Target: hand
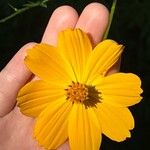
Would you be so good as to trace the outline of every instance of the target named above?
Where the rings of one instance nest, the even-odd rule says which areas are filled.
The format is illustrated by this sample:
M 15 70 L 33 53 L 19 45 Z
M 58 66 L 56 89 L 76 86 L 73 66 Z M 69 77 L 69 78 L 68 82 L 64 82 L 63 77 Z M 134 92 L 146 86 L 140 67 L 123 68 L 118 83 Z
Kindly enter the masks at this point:
M 19 110 L 16 106 L 16 97 L 19 89 L 29 81 L 34 79 L 32 73 L 28 70 L 24 64 L 24 59 L 27 49 L 31 48 L 36 43 L 28 43 L 19 50 L 18 52 L 1 72 L 0 75 L 0 134 L 0 150 L 10 150 L 8 149 L 15 150 L 42 150 L 35 141 L 32 136 L 32 130 L 34 123 L 34 119 L 25 116 L 21 114 Z M 55 46 L 57 42 L 57 38 L 58 32 L 67 28 L 80 28 L 84 31 L 88 33 L 94 46 L 100 41 L 101 41 L 106 28 L 108 23 L 108 12 L 106 8 L 102 5 L 97 3 L 92 3 L 85 8 L 82 13 L 79 17 L 76 11 L 71 7 L 67 6 L 63 6 L 56 9 L 52 15 L 44 33 L 42 40 L 42 42 L 50 44 Z M 119 70 L 119 63 L 116 63 L 110 70 L 108 74 L 116 72 Z M 67 142 L 61 146 L 58 150 L 65 150 L 70 149 Z

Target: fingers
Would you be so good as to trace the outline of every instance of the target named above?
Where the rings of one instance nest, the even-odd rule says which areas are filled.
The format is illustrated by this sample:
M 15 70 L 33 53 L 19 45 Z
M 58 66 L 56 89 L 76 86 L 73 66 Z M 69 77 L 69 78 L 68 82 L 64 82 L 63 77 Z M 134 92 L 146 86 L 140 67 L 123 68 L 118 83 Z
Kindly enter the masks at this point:
M 23 62 L 24 62 L 25 52 L 26 54 L 26 49 L 28 49 L 32 47 L 35 43 L 30 43 L 22 47 L 12 59 L 0 73 L 0 85 L 1 83 L 0 90 L 0 117 L 1 117 L 7 114 L 14 106 L 16 102 L 16 97 L 18 90 L 28 81 L 32 74 L 28 71 Z
M 16 102 L 16 97 L 19 89 L 30 79 L 31 75 L 32 75 L 30 71 L 28 71 L 24 64 L 24 60 L 25 54 L 27 49 L 31 48 L 34 44 L 35 43 L 31 43 L 26 45 L 18 51 L 18 52 L 12 59 L 5 68 L 1 71 L 0 76 L 0 83 L 4 86 L 0 86 L 0 117 L 2 117 L 12 110 Z M 63 6 L 57 9 L 56 9 L 52 16 L 52 17 L 49 22 L 43 37 L 42 40 L 42 42 L 48 43 L 52 45 L 55 45 L 57 41 L 57 34 L 59 31 L 69 27 L 70 28 L 74 28 L 78 19 L 78 15 L 76 11 L 72 8 L 68 6 Z
M 91 38 L 93 45 L 94 46 L 99 42 L 102 40 L 104 34 L 108 24 L 109 18 L 109 13 L 107 9 L 104 5 L 97 3 L 92 3 L 87 6 L 86 6 L 81 15 L 77 23 L 76 28 L 80 28 L 81 29 L 87 33 L 88 33 Z M 115 65 L 111 67 L 107 73 L 107 75 L 109 75 L 118 72 L 120 68 L 120 61 L 121 63 L 120 59 Z
M 54 12 L 51 17 L 51 19 L 50 19 L 44 34 L 42 40 L 42 42 L 47 43 L 52 45 L 56 45 L 57 41 L 57 37 L 58 33 L 59 32 L 67 28 L 74 28 L 77 22 L 78 18 L 78 12 L 77 14 L 76 10 L 69 6 L 62 6 L 58 8 L 54 11 Z
M 88 5 L 87 5 L 83 11 L 77 23 L 76 28 L 80 28 L 81 29 L 90 35 L 92 41 L 94 46 L 100 41 L 101 41 L 103 37 L 103 33 L 104 34 L 107 27 L 109 15 L 107 8 L 103 5 L 98 3 L 92 3 Z

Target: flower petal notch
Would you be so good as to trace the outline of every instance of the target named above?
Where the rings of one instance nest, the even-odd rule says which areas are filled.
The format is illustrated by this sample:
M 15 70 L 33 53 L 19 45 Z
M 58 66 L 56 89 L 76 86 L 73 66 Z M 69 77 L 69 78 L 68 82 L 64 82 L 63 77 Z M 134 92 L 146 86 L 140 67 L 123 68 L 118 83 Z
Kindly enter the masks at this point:
M 107 76 L 105 76 L 107 72 L 117 61 L 120 57 L 123 50 L 123 45 L 120 45 L 112 40 L 105 40 L 99 43 L 96 47 L 92 49 L 92 45 L 86 33 L 79 29 L 67 29 L 59 33 L 57 47 L 41 43 L 29 50 L 25 59 L 25 63 L 30 70 L 34 74 L 39 77 L 39 80 L 27 83 L 19 92 L 17 98 L 17 104 L 23 114 L 32 117 L 36 119 L 34 130 L 34 138 L 38 141 L 39 145 L 49 150 L 56 149 L 67 140 L 69 140 L 71 150 L 99 150 L 102 138 L 102 134 L 104 134 L 112 140 L 119 142 L 131 137 L 130 130 L 134 129 L 134 119 L 128 107 L 136 104 L 140 102 L 142 98 L 140 95 L 142 92 L 140 78 L 134 74 L 130 73 L 117 73 Z

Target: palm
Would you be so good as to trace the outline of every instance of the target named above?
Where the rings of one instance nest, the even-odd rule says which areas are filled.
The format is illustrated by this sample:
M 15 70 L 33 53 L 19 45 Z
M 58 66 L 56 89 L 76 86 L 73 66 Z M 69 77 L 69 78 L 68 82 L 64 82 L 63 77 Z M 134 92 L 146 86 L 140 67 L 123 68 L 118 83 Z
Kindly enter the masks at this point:
M 0 84 L 5 86 L 0 87 L 0 116 L 2 116 L 0 119 L 0 150 L 10 150 L 8 149 L 15 150 L 42 150 L 35 141 L 32 137 L 32 129 L 34 125 L 34 119 L 22 115 L 17 107 L 13 107 L 16 102 L 16 96 L 18 91 L 25 83 L 31 79 L 32 75 L 27 69 L 24 65 L 23 61 L 26 50 L 33 46 L 35 43 L 30 43 L 21 48 L 20 50 L 8 64 L 0 73 Z M 42 39 L 42 42 L 54 45 L 57 43 L 57 38 L 58 32 L 67 28 L 80 28 L 89 34 L 91 38 L 94 45 L 101 40 L 104 32 L 107 26 L 108 18 L 108 13 L 107 9 L 103 6 L 96 3 L 94 3 L 87 6 L 82 13 L 79 18 L 76 11 L 72 8 L 68 6 L 63 6 L 55 10 L 49 22 Z M 118 69 L 118 64 L 109 70 L 115 73 Z M 64 150 L 68 149 L 67 143 L 59 148 L 59 150 Z
M 33 140 L 32 135 L 32 129 L 34 121 L 33 119 L 25 116 L 21 114 L 17 107 L 15 107 L 12 111 L 3 118 L 0 121 L 0 134 L 1 132 L 0 139 L 0 146 L 1 144 L 0 150 L 5 150 L 9 149 L 10 146 L 12 150 L 19 150 L 20 148 L 23 150 L 40 150 L 42 149 L 38 147 L 37 143 Z

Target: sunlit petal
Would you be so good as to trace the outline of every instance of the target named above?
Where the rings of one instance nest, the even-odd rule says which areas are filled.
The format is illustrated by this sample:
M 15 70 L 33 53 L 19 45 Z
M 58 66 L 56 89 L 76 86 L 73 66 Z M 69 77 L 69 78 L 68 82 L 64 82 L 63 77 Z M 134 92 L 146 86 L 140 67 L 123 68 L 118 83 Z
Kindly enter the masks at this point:
M 92 108 L 85 108 L 85 106 L 80 104 L 76 104 L 74 103 L 72 110 L 69 117 L 69 128 L 68 126 L 69 141 L 71 149 L 72 150 L 99 150 L 99 148 L 101 141 L 101 129 L 96 115 Z
M 58 80 L 59 80 L 60 83 L 67 83 L 71 81 L 69 80 L 74 80 L 74 75 L 68 64 L 66 62 L 63 57 L 61 57 L 58 51 L 55 47 L 45 44 L 41 44 L 38 44 L 28 51 L 27 55 L 25 59 L 25 63 L 27 66 L 35 75 L 48 82 L 52 82 Z
M 92 51 L 92 47 L 89 39 L 86 33 L 85 33 L 79 29 L 74 30 L 70 29 L 68 29 L 63 32 L 60 32 L 58 40 L 58 48 L 62 53 L 63 55 L 68 61 L 72 68 L 75 74 L 76 78 L 76 79 L 78 82 L 82 82 L 83 75 L 84 73 L 85 65 L 89 56 L 90 52 Z
M 110 40 L 104 40 L 104 41 L 98 44 L 90 54 L 90 56 L 87 63 L 86 67 L 84 80 L 87 81 L 87 84 L 93 80 L 97 75 L 104 75 L 109 69 L 111 67 L 116 63 L 120 56 L 123 50 L 123 45 L 120 45 L 115 42 L 116 41 Z
M 113 107 L 113 106 L 101 103 L 97 105 L 99 106 L 98 107 L 97 110 L 99 114 L 99 118 L 101 125 L 102 129 L 102 133 L 104 134 L 111 139 L 119 142 L 125 140 L 127 138 L 131 137 L 131 135 L 129 131 L 131 129 L 133 129 L 134 125 L 134 120 L 131 113 L 130 112 L 127 108 L 125 108 Z
M 54 149 L 56 149 L 67 140 L 68 136 L 67 126 L 68 122 L 68 116 L 71 109 L 72 104 L 70 102 L 66 102 L 68 101 L 61 99 L 63 100 L 58 100 L 51 103 L 48 106 L 40 115 L 36 121 L 35 127 L 34 130 L 34 136 L 38 142 L 40 146 L 41 146 L 49 150 Z
M 49 103 L 56 100 L 65 95 L 65 92 L 61 86 L 56 84 L 57 85 L 51 85 L 48 83 L 40 80 L 38 81 L 34 81 L 27 84 L 22 88 L 18 94 L 17 101 L 17 105 L 19 106 L 22 113 L 28 116 L 37 117 L 43 109 L 45 109 Z
M 96 84 L 97 89 L 101 92 L 101 100 L 102 102 L 111 104 L 116 106 L 123 107 L 121 106 L 125 107 L 130 106 L 136 104 L 140 102 L 142 97 L 139 95 L 142 93 L 142 89 L 140 88 L 141 84 L 141 82 L 138 76 L 135 75 L 130 73 L 118 73 L 102 78 L 98 81 L 100 81 L 99 84 L 97 79 L 97 86 Z

